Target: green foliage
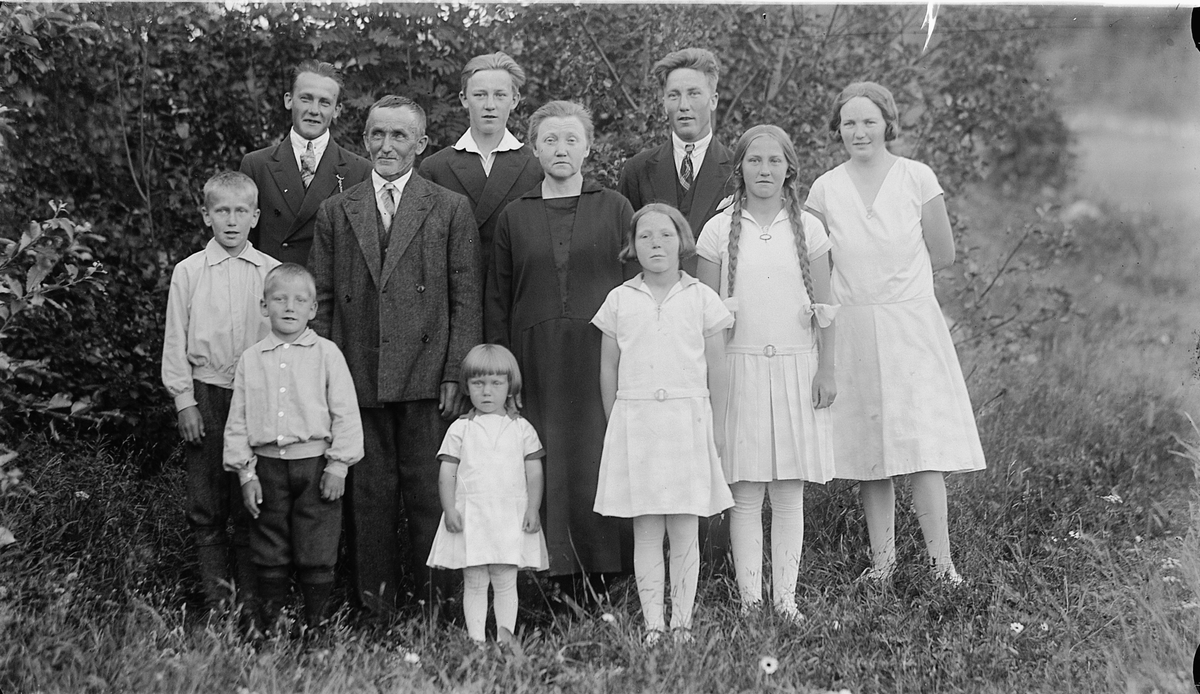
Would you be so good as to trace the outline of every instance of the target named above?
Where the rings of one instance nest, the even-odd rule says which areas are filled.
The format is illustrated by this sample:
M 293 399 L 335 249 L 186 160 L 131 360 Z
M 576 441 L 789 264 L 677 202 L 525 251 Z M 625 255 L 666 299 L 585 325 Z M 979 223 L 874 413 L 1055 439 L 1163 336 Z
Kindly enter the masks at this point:
M 985 176 L 1014 181 L 1055 182 L 1064 176 L 1066 134 L 1036 74 L 1034 18 L 1027 9 L 943 7 L 929 51 L 923 52 L 922 6 L 836 7 L 721 5 L 486 5 L 383 4 L 351 5 L 149 3 L 4 4 L 0 10 L 0 234 L 8 239 L 51 200 L 64 200 L 108 240 L 97 256 L 108 270 L 106 293 L 92 296 L 89 310 L 42 316 L 7 336 L 6 350 L 45 360 L 46 379 L 28 386 L 43 402 L 61 390 L 88 394 L 96 408 L 123 413 L 141 432 L 155 436 L 170 422 L 166 396 L 157 382 L 163 311 L 172 265 L 205 242 L 198 212 L 202 184 L 212 173 L 237 167 L 244 153 L 280 140 L 290 123 L 281 103 L 296 62 L 313 56 L 339 64 L 345 74 L 344 108 L 332 131 L 337 141 L 362 153 L 360 135 L 367 107 L 384 93 L 407 93 L 423 105 L 429 116 L 430 153 L 453 142 L 468 125 L 458 99 L 460 68 L 473 55 L 498 49 L 511 53 L 531 76 L 511 123 L 519 136 L 534 108 L 557 97 L 578 100 L 592 108 L 598 128 L 588 174 L 613 187 L 625 159 L 666 136 L 659 89 L 649 69 L 666 52 L 691 44 L 711 48 L 724 63 L 716 121 L 718 136 L 729 143 L 753 123 L 775 122 L 791 134 L 802 153 L 802 180 L 809 181 L 843 159 L 840 146 L 831 145 L 826 126 L 831 97 L 848 82 L 868 78 L 892 87 L 903 110 L 900 151 L 931 164 L 951 195 Z

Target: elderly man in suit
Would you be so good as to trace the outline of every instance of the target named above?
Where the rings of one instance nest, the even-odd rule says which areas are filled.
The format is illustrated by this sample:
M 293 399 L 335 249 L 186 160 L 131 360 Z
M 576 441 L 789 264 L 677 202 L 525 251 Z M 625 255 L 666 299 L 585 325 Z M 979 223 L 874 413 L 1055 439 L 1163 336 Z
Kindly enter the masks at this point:
M 259 190 L 258 206 L 261 212 L 257 225 L 251 230 L 250 240 L 254 247 L 283 262 L 306 263 L 312 241 L 315 216 L 321 203 L 332 194 L 339 193 L 367 179 L 372 171 L 370 162 L 333 142 L 328 128 L 341 112 L 340 98 L 343 86 L 341 75 L 331 63 L 305 60 L 295 68 L 291 91 L 284 94 L 284 105 L 291 113 L 292 127 L 285 141 L 244 155 L 239 169 L 254 180 Z
M 490 267 L 493 232 L 500 214 L 506 205 L 537 185 L 543 178 L 542 168 L 528 145 L 522 144 L 507 128 L 509 113 L 520 102 L 520 90 L 526 79 L 524 70 L 508 54 L 497 52 L 473 57 L 464 67 L 461 74 L 460 102 L 469 113 L 470 127 L 454 145 L 443 149 L 424 160 L 420 166 L 420 174 L 438 184 L 467 196 L 472 206 L 481 241 L 481 257 L 485 271 Z
M 662 87 L 662 102 L 671 130 L 670 138 L 660 145 L 644 150 L 626 161 L 619 178 L 618 191 L 630 201 L 635 211 L 652 202 L 666 203 L 679 209 L 687 219 L 697 238 L 704 225 L 718 210 L 718 204 L 733 190 L 727 183 L 734 165 L 731 152 L 713 136 L 712 119 L 718 100 L 717 87 L 720 69 L 717 59 L 710 51 L 699 48 L 685 48 L 666 55 L 654 65 L 652 72 Z M 693 256 L 683 262 L 682 269 L 695 276 L 697 259 Z
M 385 616 L 395 604 L 401 577 L 406 573 L 415 580 L 415 597 L 428 607 L 437 604 L 444 576 L 435 577 L 425 565 L 440 518 L 437 452 L 450 420 L 457 416 L 459 365 L 469 349 L 482 340 L 481 283 L 477 229 L 467 199 L 413 174 L 413 162 L 426 146 L 425 113 L 418 104 L 402 96 L 385 96 L 370 107 L 363 137 L 374 168 L 368 180 L 323 202 L 317 215 L 314 241 L 308 265 L 316 280 L 318 309 L 314 327 L 342 349 L 354 380 L 364 428 L 365 457 L 351 469 L 348 482 L 348 541 L 357 595 L 365 608 Z M 401 502 L 405 513 L 407 538 L 399 538 Z M 406 561 L 401 561 L 400 544 L 406 545 Z

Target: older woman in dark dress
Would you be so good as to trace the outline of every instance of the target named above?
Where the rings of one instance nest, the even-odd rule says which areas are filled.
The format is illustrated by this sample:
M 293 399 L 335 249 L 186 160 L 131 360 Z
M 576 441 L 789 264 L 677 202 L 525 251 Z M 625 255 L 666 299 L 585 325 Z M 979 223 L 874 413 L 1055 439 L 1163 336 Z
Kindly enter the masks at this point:
M 544 525 L 550 556 L 550 574 L 555 576 L 628 570 L 623 564 L 622 538 L 628 536 L 621 519 L 604 517 L 592 512 L 606 422 L 600 397 L 599 372 L 601 333 L 589 324 L 610 290 L 629 277 L 618 258 L 632 214 L 631 204 L 621 195 L 582 178 L 581 167 L 590 150 L 594 130 L 589 110 L 573 102 L 555 101 L 540 107 L 530 119 L 529 136 L 545 174 L 543 182 L 507 206 L 499 218 L 494 237 L 493 262 L 485 297 L 485 334 L 488 341 L 508 346 L 519 360 L 523 379 L 524 414 L 537 430 L 546 449 Z

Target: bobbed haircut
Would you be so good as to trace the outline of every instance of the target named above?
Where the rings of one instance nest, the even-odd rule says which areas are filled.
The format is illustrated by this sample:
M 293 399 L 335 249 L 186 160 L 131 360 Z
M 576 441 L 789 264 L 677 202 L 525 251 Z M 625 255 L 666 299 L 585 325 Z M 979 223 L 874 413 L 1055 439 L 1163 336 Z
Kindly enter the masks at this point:
M 479 344 L 472 348 L 463 359 L 460 371 L 460 385 L 464 393 L 468 391 L 470 379 L 480 376 L 502 374 L 507 376 L 509 384 L 508 397 L 516 397 L 521 391 L 522 381 L 519 367 L 514 355 L 505 347 L 495 344 Z
M 418 121 L 422 137 L 425 133 L 427 122 L 426 114 L 423 108 L 413 100 L 407 97 L 398 95 L 387 95 L 382 97 L 369 107 L 366 118 L 364 122 L 364 129 L 369 121 L 372 113 L 378 109 L 387 108 L 406 108 L 412 111 L 416 116 Z
M 559 100 L 546 103 L 535 111 L 529 119 L 528 134 L 529 139 L 536 143 L 538 135 L 538 128 L 543 121 L 550 117 L 566 118 L 575 117 L 583 125 L 588 146 L 592 145 L 594 133 L 594 127 L 591 111 L 579 103 L 568 101 Z
M 465 94 L 470 77 L 481 71 L 498 70 L 507 72 L 511 77 L 514 91 L 518 93 L 526 81 L 526 73 L 512 57 L 502 51 L 493 53 L 476 56 L 467 62 L 461 73 L 461 91 Z
M 636 241 L 637 227 L 640 220 L 650 214 L 656 213 L 664 215 L 673 223 L 680 241 L 679 257 L 681 261 L 696 254 L 696 243 L 693 232 L 688 221 L 678 209 L 668 204 L 655 202 L 645 205 L 633 214 L 626 236 L 626 243 L 618 255 L 619 259 L 626 262 L 637 260 L 636 247 Z
M 216 174 L 208 179 L 204 185 L 203 190 L 204 204 L 206 208 L 213 204 L 213 197 L 219 192 L 235 192 L 248 194 L 254 200 L 254 208 L 258 209 L 258 189 L 253 179 L 247 175 L 240 172 L 227 170 Z
M 658 82 L 661 88 L 664 88 L 668 77 L 675 69 L 692 69 L 704 74 L 711 90 L 716 93 L 721 68 L 718 60 L 712 52 L 706 49 L 694 47 L 687 47 L 668 54 L 655 63 L 652 69 L 652 73 Z
M 296 263 L 285 262 L 270 270 L 264 279 L 263 287 L 264 299 L 276 285 L 286 280 L 300 280 L 305 282 L 314 300 L 316 292 L 314 277 L 305 267 Z
M 330 63 L 313 59 L 307 59 L 296 65 L 293 70 L 291 90 L 293 94 L 296 90 L 295 86 L 301 73 L 311 73 L 331 79 L 337 84 L 338 91 L 335 103 L 340 102 L 341 95 L 344 90 L 344 80 L 339 69 Z
M 836 143 L 840 139 L 841 109 L 851 100 L 858 97 L 864 97 L 868 99 L 880 109 L 885 122 L 885 141 L 892 141 L 896 139 L 899 133 L 899 114 L 893 95 L 888 89 L 877 83 L 868 81 L 853 83 L 844 88 L 833 100 L 829 125 L 830 136 Z

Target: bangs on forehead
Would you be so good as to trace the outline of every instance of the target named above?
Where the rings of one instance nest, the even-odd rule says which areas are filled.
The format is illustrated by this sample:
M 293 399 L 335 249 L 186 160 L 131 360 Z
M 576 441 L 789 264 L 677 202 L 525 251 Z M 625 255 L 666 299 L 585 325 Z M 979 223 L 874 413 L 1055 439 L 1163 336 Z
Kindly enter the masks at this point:
M 466 378 L 499 374 L 512 377 L 512 365 L 505 355 L 490 350 L 480 352 L 463 363 L 463 372 Z

